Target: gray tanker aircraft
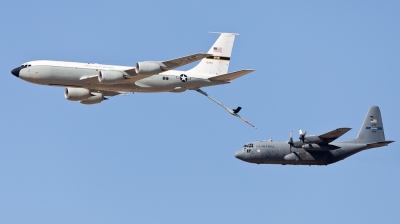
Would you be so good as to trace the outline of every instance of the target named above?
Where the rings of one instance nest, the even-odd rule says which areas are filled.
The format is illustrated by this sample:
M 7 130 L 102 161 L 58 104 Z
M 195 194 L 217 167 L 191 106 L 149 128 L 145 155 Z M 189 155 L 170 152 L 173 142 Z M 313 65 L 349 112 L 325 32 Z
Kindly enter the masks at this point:
M 258 141 L 248 143 L 240 150 L 235 153 L 235 157 L 246 162 L 259 164 L 306 165 L 326 165 L 337 162 L 364 150 L 388 145 L 395 141 L 386 141 L 385 138 L 380 110 L 378 106 L 372 106 L 369 110 L 358 134 L 355 139 L 341 142 L 332 142 L 350 130 L 352 128 L 339 128 L 321 135 L 308 135 L 300 129 L 299 132 L 300 136 L 298 141 L 293 141 L 293 132 L 290 133 L 290 140 L 286 142 Z
M 65 98 L 72 101 L 78 101 L 83 104 L 96 104 L 101 102 L 106 99 L 106 96 L 113 96 L 130 92 L 168 92 L 179 93 L 188 90 L 194 90 L 207 97 L 225 109 L 231 114 L 241 119 L 253 127 L 255 127 L 237 114 L 242 107 L 233 110 L 220 103 L 200 89 L 202 87 L 212 86 L 230 83 L 230 82 L 255 70 L 247 69 L 228 73 L 228 69 L 235 36 L 239 34 L 227 33 L 220 33 L 220 36 L 207 53 L 199 53 L 167 61 L 145 61 L 136 63 L 135 67 L 73 62 L 41 60 L 27 62 L 16 68 L 11 71 L 12 74 L 28 82 L 36 84 L 52 86 L 62 86 L 67 87 L 65 90 Z M 172 70 L 179 67 L 199 60 L 201 60 L 199 64 L 193 68 L 187 71 Z

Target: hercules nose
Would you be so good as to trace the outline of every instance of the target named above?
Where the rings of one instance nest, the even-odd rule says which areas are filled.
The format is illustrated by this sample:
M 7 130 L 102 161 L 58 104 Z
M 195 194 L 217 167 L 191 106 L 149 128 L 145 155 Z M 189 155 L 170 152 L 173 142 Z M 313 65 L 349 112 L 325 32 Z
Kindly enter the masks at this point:
M 14 76 L 19 77 L 19 73 L 21 69 L 20 67 L 13 69 L 11 72 Z
M 245 155 L 244 151 L 240 150 L 235 153 L 235 157 L 238 159 L 243 160 L 245 159 Z

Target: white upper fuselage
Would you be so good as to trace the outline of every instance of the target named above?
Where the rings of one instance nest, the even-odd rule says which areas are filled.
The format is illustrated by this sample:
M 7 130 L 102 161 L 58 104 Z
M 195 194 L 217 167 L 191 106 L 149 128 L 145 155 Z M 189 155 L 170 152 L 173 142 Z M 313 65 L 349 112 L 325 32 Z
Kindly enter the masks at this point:
M 204 95 L 211 98 L 199 89 L 203 87 L 229 83 L 233 80 L 254 71 L 251 69 L 246 69 L 228 73 L 228 69 L 233 45 L 236 34 L 230 33 L 221 33 L 217 40 L 212 46 L 207 53 L 198 53 L 163 61 L 143 61 L 135 63 L 135 67 L 87 63 L 42 60 L 26 62 L 21 66 L 13 69 L 11 73 L 15 76 L 32 83 L 51 86 L 62 86 L 67 87 L 64 93 L 66 100 L 77 101 L 83 104 L 96 104 L 102 102 L 108 96 L 113 96 L 127 92 L 183 92 L 187 90 L 195 90 Z M 193 68 L 187 71 L 173 70 L 197 61 L 200 61 Z M 227 109 L 230 113 L 232 109 Z
M 227 82 L 211 82 L 205 74 L 172 70 L 149 76 L 138 75 L 126 72 L 136 67 L 98 64 L 94 63 L 85 63 L 58 61 L 53 61 L 41 60 L 24 63 L 19 73 L 19 78 L 32 83 L 44 85 L 72 87 L 79 87 L 91 89 L 107 91 L 124 92 L 182 92 L 188 89 L 195 89 L 206 86 L 224 84 Z M 118 71 L 123 73 L 126 79 L 119 83 L 115 84 L 107 84 L 99 82 L 98 77 L 99 71 Z

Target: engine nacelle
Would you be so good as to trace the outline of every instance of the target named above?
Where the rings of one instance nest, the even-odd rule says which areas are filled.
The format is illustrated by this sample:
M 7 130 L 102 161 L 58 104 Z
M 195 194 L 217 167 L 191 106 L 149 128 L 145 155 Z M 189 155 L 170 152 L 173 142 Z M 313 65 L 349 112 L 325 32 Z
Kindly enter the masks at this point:
M 162 71 L 160 63 L 156 62 L 138 62 L 136 65 L 135 69 L 137 74 L 140 75 L 153 75 L 158 74 Z
M 88 99 L 91 95 L 89 90 L 84 88 L 73 88 L 69 87 L 65 89 L 65 94 L 64 94 L 66 99 L 73 101 L 79 101 L 83 100 Z
M 313 135 L 309 136 L 305 136 L 304 143 L 312 144 L 313 143 L 319 143 L 323 141 L 323 139 L 321 139 L 317 136 Z
M 122 72 L 118 71 L 100 71 L 98 75 L 98 79 L 100 83 L 110 83 L 108 84 L 118 83 L 124 80 L 124 76 Z
M 80 101 L 80 103 L 88 105 L 95 104 L 99 103 L 106 99 L 106 97 L 105 99 L 102 93 L 92 93 L 90 94 L 93 95 L 88 98 L 84 100 Z
M 306 144 L 302 146 L 302 148 L 308 151 L 325 151 L 332 150 L 340 148 L 340 147 L 333 145 L 325 144 L 321 145 L 315 144 Z

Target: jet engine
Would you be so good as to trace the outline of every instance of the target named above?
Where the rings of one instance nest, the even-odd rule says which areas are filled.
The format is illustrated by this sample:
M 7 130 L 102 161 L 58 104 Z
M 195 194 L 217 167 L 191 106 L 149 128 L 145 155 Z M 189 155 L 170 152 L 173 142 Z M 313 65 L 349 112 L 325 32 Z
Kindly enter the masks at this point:
M 73 101 L 79 101 L 83 100 L 88 99 L 91 95 L 89 90 L 84 88 L 73 88 L 69 87 L 65 89 L 65 94 L 64 94 L 66 99 Z
M 140 75 L 152 75 L 159 74 L 161 71 L 162 73 L 161 64 L 157 62 L 138 62 L 136 65 L 135 69 L 137 74 Z
M 118 71 L 100 71 L 98 75 L 98 79 L 100 83 L 110 83 L 108 84 L 118 83 L 124 80 L 124 76 L 122 72 Z
M 95 104 L 99 103 L 106 99 L 108 99 L 104 97 L 102 93 L 91 93 L 91 96 L 88 98 L 84 100 L 81 100 L 80 103 L 88 105 Z

